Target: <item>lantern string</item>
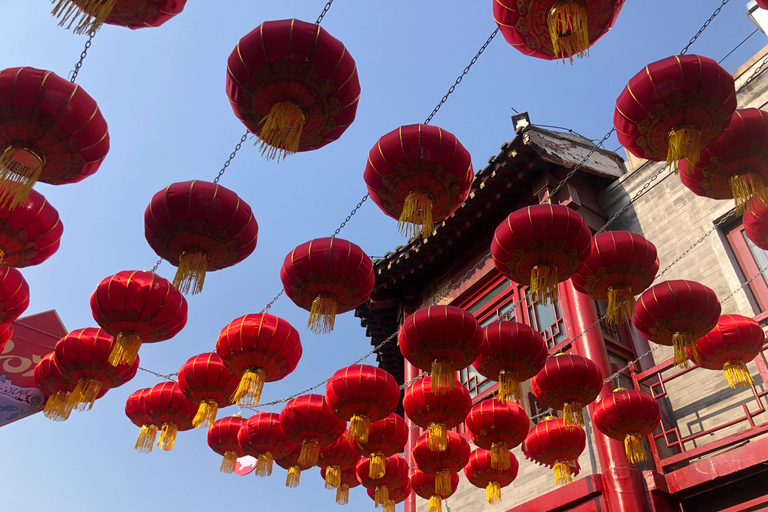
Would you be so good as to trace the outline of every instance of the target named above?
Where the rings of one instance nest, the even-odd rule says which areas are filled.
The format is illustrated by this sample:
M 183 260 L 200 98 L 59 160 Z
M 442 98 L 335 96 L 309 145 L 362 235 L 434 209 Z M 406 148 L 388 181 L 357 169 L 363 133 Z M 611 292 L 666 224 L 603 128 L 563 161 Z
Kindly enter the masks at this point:
M 73 71 L 71 71 L 69 79 L 71 83 L 75 83 L 77 77 L 83 64 L 85 58 L 86 58 L 88 51 L 92 44 L 92 41 L 96 34 L 95 30 L 88 33 L 89 36 L 80 55 L 79 61 L 76 64 Z

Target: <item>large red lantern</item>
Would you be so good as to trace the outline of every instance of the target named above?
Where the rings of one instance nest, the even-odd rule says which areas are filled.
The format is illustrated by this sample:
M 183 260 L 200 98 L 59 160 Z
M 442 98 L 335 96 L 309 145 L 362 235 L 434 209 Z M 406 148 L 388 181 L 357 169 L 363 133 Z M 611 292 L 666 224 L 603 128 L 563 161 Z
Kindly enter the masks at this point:
M 394 412 L 400 401 L 400 389 L 394 377 L 384 370 L 370 365 L 352 365 L 337 371 L 333 374 L 326 385 L 326 391 L 325 400 L 337 416 L 350 423 L 347 433 L 347 440 L 351 443 L 367 443 L 370 423 L 383 419 Z
M 695 55 L 675 55 L 650 64 L 631 79 L 617 100 L 614 116 L 614 123 L 619 141 L 631 153 L 639 158 L 655 161 L 665 161 L 677 171 L 679 160 L 686 159 L 687 165 L 696 167 L 701 150 L 722 133 L 736 109 L 736 95 L 733 77 L 712 59 Z
M 385 476 L 377 479 L 370 478 L 370 461 L 367 459 L 361 459 L 356 466 L 357 479 L 370 491 L 374 491 L 375 506 L 384 505 L 390 500 L 390 491 L 398 488 L 408 479 L 409 469 L 408 465 L 402 455 L 397 454 L 387 458 L 385 462 L 386 469 Z
M 229 323 L 220 333 L 216 345 L 216 351 L 230 371 L 241 377 L 240 384 L 232 400 L 242 407 L 249 407 L 257 405 L 265 382 L 272 382 L 280 380 L 295 370 L 303 352 L 298 332 L 287 321 L 267 313 L 245 315 Z
M 42 195 L 34 190 L 30 190 L 28 195 L 17 207 L 0 206 L 0 265 L 14 267 L 26 267 L 40 264 L 52 256 L 59 249 L 63 228 L 58 213 Z
M 151 343 L 170 339 L 183 329 L 187 320 L 187 303 L 182 294 L 165 279 L 152 272 L 140 271 L 122 271 L 101 281 L 91 296 L 91 308 L 94 319 L 107 333 L 115 337 L 116 344 L 108 359 L 111 365 L 132 364 L 142 343 Z
M 386 459 L 402 451 L 408 439 L 408 427 L 402 417 L 394 412 L 384 419 L 371 423 L 367 442 L 363 443 L 358 440 L 356 447 L 359 454 L 370 459 L 369 471 L 369 477 L 375 480 L 383 477 L 386 473 Z
M 660 409 L 655 399 L 645 393 L 621 388 L 617 388 L 611 395 L 606 397 L 596 404 L 593 413 L 593 421 L 598 430 L 609 437 L 624 442 L 627 460 L 631 463 L 647 460 L 647 456 L 643 443 L 643 438 L 651 434 L 659 423 L 660 419 Z
M 35 366 L 34 373 L 34 377 L 35 385 L 47 398 L 43 411 L 45 417 L 54 421 L 64 421 L 68 419 L 75 405 L 69 399 L 70 393 L 75 389 L 75 384 L 67 376 L 63 374 L 55 358 L 55 353 L 51 352 L 42 358 L 40 362 Z
M 655 343 L 674 347 L 674 357 L 676 366 L 685 368 L 689 365 L 686 350 L 690 346 L 694 362 L 698 363 L 698 353 L 694 342 L 706 334 L 716 325 L 721 312 L 721 306 L 714 292 L 709 288 L 696 282 L 681 280 L 673 280 L 660 283 L 645 291 L 636 302 L 633 323 L 641 334 Z
M 526 381 L 538 373 L 543 367 L 548 355 L 547 346 L 541 334 L 527 325 L 512 321 L 501 321 L 491 323 L 483 328 L 483 341 L 480 354 L 472 364 L 478 372 L 488 379 L 498 381 L 498 400 L 504 404 L 513 398 L 520 402 L 520 382 Z
M 156 254 L 178 268 L 172 284 L 183 293 L 197 294 L 202 291 L 206 273 L 233 266 L 248 257 L 256 247 L 258 227 L 250 206 L 233 192 L 217 184 L 203 181 L 173 183 L 154 195 L 144 214 L 145 237 Z
M 187 360 L 178 371 L 178 382 L 180 390 L 191 400 L 199 404 L 198 412 L 193 420 L 193 425 L 197 428 L 210 427 L 216 419 L 218 409 L 232 404 L 231 398 L 239 386 L 239 378 L 227 369 L 220 358 L 215 352 L 199 354 Z
M 419 496 L 424 499 L 428 500 L 428 512 L 442 512 L 442 500 L 450 497 L 456 492 L 459 481 L 459 474 L 452 474 L 450 481 L 450 492 L 442 495 L 435 492 L 435 476 L 427 474 L 420 470 L 416 469 L 411 476 L 410 481 L 412 490 Z
M 456 372 L 470 365 L 479 356 L 483 337 L 483 332 L 473 315 L 457 307 L 445 305 L 422 308 L 407 317 L 398 335 L 398 342 L 402 355 L 413 365 L 425 371 L 430 371 L 432 392 L 439 394 L 448 393 L 452 389 Z
M 79 182 L 97 171 L 109 149 L 109 137 L 106 123 L 96 103 L 81 87 L 50 72 L 29 67 L 6 69 L 0 72 L 0 159 L 0 204 L 12 208 L 23 202 L 37 181 L 56 185 Z
M 326 489 L 338 488 L 341 484 L 343 471 L 355 467 L 360 459 L 360 455 L 352 444 L 347 440 L 347 435 L 342 435 L 338 439 L 328 446 L 320 449 L 318 461 L 318 465 L 321 469 L 324 475 Z
M 308 326 L 314 333 L 324 333 L 333 330 L 336 315 L 352 310 L 368 300 L 375 282 L 371 260 L 359 246 L 345 240 L 334 237 L 316 239 L 300 245 L 287 255 L 281 269 L 280 276 L 286 295 L 298 306 L 310 312 Z
M 509 450 L 522 443 L 529 431 L 530 422 L 523 408 L 514 402 L 503 403 L 496 400 L 485 400 L 473 406 L 466 420 L 466 427 L 469 432 L 472 443 L 479 447 L 490 451 L 492 458 L 491 462 L 493 469 L 505 470 L 509 468 Z
M 598 366 L 590 359 L 576 355 L 566 354 L 560 354 L 549 359 L 542 370 L 531 381 L 532 393 L 545 405 L 553 409 L 563 410 L 563 421 L 566 426 L 577 425 L 584 428 L 583 408 L 596 399 L 602 387 L 604 377 Z
M 381 503 L 384 512 L 395 512 L 397 504 L 404 502 L 411 494 L 411 490 L 410 479 L 406 476 L 400 483 L 398 487 L 388 489 L 387 498 L 386 502 Z M 372 500 L 376 503 L 377 490 L 368 488 L 367 493 Z
M 590 255 L 581 267 L 571 278 L 575 288 L 595 300 L 608 302 L 606 321 L 610 324 L 625 323 L 630 320 L 634 311 L 634 296 L 640 294 L 652 284 L 659 267 L 659 263 L 655 246 L 640 235 L 624 231 L 609 231 L 593 236 Z
M 425 239 L 433 232 L 433 223 L 442 221 L 454 212 L 468 196 L 474 176 L 470 155 L 453 134 L 434 126 L 418 124 L 403 126 L 383 136 L 370 151 L 364 174 L 364 178 L 371 198 L 385 214 L 398 220 L 398 230 L 410 237 L 418 235 Z
M 335 414 L 322 395 L 309 394 L 300 396 L 286 403 L 280 414 L 280 426 L 289 440 L 301 447 L 300 464 L 310 467 L 316 465 L 318 461 L 320 448 L 327 446 L 335 441 L 344 433 L 347 423 Z
M 519 462 L 509 450 L 498 455 L 508 458 L 505 469 L 499 469 L 493 461 L 497 458 L 490 451 L 480 448 L 471 453 L 468 464 L 464 468 L 465 476 L 471 484 L 477 487 L 486 489 L 486 499 L 488 503 L 493 505 L 500 504 L 502 500 L 501 489 L 511 484 L 517 476 L 519 469 Z
M 143 408 L 153 424 L 160 429 L 157 446 L 164 451 L 169 451 L 173 449 L 178 432 L 194 429 L 193 421 L 198 409 L 198 404 L 188 399 L 180 389 L 177 382 L 163 382 L 152 387 L 143 397 Z
M 420 470 L 435 477 L 435 493 L 442 495 L 451 491 L 451 475 L 460 472 L 464 466 L 468 463 L 471 449 L 467 441 L 461 435 L 451 431 L 448 435 L 448 441 L 446 450 L 439 452 L 429 450 L 429 433 L 423 434 L 412 448 L 412 458 Z
M 758 7 L 762 8 L 763 9 L 768 9 L 768 0 L 756 0 Z
M 299 487 L 301 472 L 312 467 L 312 465 L 301 462 L 302 446 L 293 445 L 285 456 L 275 459 L 275 462 L 282 468 L 287 470 L 286 483 L 286 487 L 291 488 Z
M 297 152 L 317 149 L 339 138 L 355 118 L 360 90 L 355 62 L 344 46 L 318 25 L 292 19 L 265 22 L 241 39 L 229 57 L 226 90 L 235 115 L 262 141 L 262 152 L 270 159 L 279 158 Z
M 224 473 L 234 473 L 236 465 L 237 459 L 246 455 L 238 443 L 238 436 L 240 429 L 245 422 L 243 418 L 239 416 L 233 416 L 216 420 L 207 432 L 207 442 L 210 448 L 215 452 L 224 457 L 219 470 Z
M 758 247 L 764 250 L 768 250 L 768 201 L 764 201 L 759 197 L 754 197 L 748 201 L 743 218 L 744 232 L 748 239 Z
M 557 284 L 570 278 L 586 260 L 590 254 L 591 231 L 582 217 L 570 208 L 560 205 L 541 204 L 527 207 L 513 212 L 497 227 L 491 246 L 491 252 L 496 268 L 514 282 L 530 286 L 532 294 L 536 293 L 538 302 L 545 304 L 557 300 L 558 295 Z
M 349 501 L 349 489 L 354 488 L 361 485 L 356 476 L 356 467 L 354 466 L 345 470 L 341 470 L 340 475 L 340 484 L 336 489 L 336 503 L 339 505 L 347 505 Z M 328 468 L 321 468 L 321 476 L 327 483 L 328 479 L 328 473 L 327 475 Z
M 10 267 L 0 267 L 0 324 L 8 324 L 14 321 L 21 316 L 28 307 L 30 298 L 28 285 L 21 273 L 17 269 Z
M 260 477 L 271 476 L 273 468 L 273 461 L 287 456 L 295 447 L 294 443 L 290 442 L 280 427 L 279 414 L 267 412 L 259 412 L 250 417 L 242 426 L 238 435 L 238 441 L 241 448 L 246 454 L 258 459 L 255 474 Z
M 431 377 L 425 377 L 411 384 L 405 391 L 403 402 L 403 408 L 408 418 L 415 424 L 429 432 L 429 449 L 436 451 L 444 451 L 447 447 L 448 438 L 447 431 L 464 422 L 472 406 L 472 400 L 466 387 L 459 381 L 455 379 L 453 388 L 447 393 L 438 394 L 432 391 Z
M 146 388 L 135 391 L 126 399 L 125 414 L 140 430 L 138 438 L 135 444 L 136 451 L 143 453 L 150 453 L 154 445 L 157 434 L 157 427 L 145 410 L 145 395 L 150 392 L 150 388 Z
M 577 459 L 586 446 L 586 435 L 583 429 L 577 425 L 566 426 L 560 418 L 546 417 L 530 431 L 523 444 L 523 453 L 529 458 L 541 464 L 553 467 L 557 485 L 572 483 L 571 461 Z
M 158 27 L 181 12 L 186 4 L 186 0 L 144 0 L 140 1 L 130 0 L 54 0 L 55 6 L 52 12 L 53 16 L 60 19 L 59 26 L 66 26 L 66 30 L 72 29 L 75 34 L 84 34 L 97 31 L 104 23 L 134 29 L 149 27 Z
M 569 59 L 573 63 L 573 57 L 582 58 L 588 54 L 588 49 L 613 27 L 625 0 L 547 0 L 531 2 L 522 2 L 515 0 L 494 0 L 493 5 L 494 18 L 506 41 L 523 54 L 547 60 Z

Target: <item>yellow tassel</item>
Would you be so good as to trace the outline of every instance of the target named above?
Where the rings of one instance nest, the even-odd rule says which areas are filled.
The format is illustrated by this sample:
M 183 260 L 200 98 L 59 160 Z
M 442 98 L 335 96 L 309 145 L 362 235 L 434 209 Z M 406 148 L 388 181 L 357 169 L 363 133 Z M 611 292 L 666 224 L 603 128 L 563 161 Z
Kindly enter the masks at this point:
M 558 301 L 558 282 L 559 282 L 557 269 L 555 266 L 547 264 L 534 266 L 531 272 L 531 283 L 530 288 L 531 294 L 536 294 L 537 302 L 542 305 L 546 305 Z
M 336 503 L 339 505 L 347 505 L 349 501 L 349 485 L 345 483 L 340 485 L 337 489 L 336 496 Z
M 432 362 L 431 371 L 431 392 L 439 396 L 446 394 L 453 388 L 455 380 L 455 376 L 454 361 L 447 359 L 437 359 Z
M 288 471 L 286 482 L 286 487 L 291 488 L 295 488 L 299 486 L 300 482 L 301 470 L 299 466 L 291 466 Z
M 502 498 L 501 495 L 501 488 L 498 482 L 494 481 L 490 481 L 486 487 L 486 498 L 488 503 L 494 505 L 501 503 Z
M 274 458 L 271 452 L 267 451 L 259 454 L 255 471 L 256 476 L 263 478 L 272 475 L 273 465 Z
M 299 465 L 306 468 L 314 466 L 318 463 L 319 455 L 319 444 L 317 439 L 305 439 L 302 443 L 302 447 L 298 461 Z
M 112 366 L 118 366 L 122 364 L 132 365 L 135 361 L 142 342 L 142 337 L 140 333 L 125 331 L 120 331 L 115 339 L 115 342 L 109 356 L 108 361 Z
M 236 391 L 231 398 L 232 403 L 237 403 L 240 407 L 252 407 L 257 405 L 261 396 L 266 377 L 266 372 L 262 369 L 259 368 L 255 369 L 250 369 L 245 372 L 242 377 L 239 385 Z
M 567 427 L 573 425 L 577 425 L 584 428 L 583 407 L 579 402 L 565 402 L 563 409 L 563 425 Z
M 689 331 L 684 331 L 682 332 L 675 332 L 672 337 L 674 352 L 674 358 L 675 366 L 681 368 L 688 368 L 689 364 L 686 347 L 690 347 L 693 355 L 693 360 L 698 364 L 700 360 L 697 348 L 693 334 Z
M 382 506 L 389 501 L 389 494 L 388 487 L 385 485 L 375 487 L 374 499 L 375 503 L 375 508 Z
M 53 421 L 59 422 L 68 420 L 75 405 L 69 401 L 70 392 L 60 391 L 49 397 L 43 410 L 43 413 L 45 417 Z
M 554 465 L 554 469 L 556 484 L 561 485 L 568 484 L 572 482 L 572 474 L 569 461 L 565 460 L 559 460 Z
M 371 455 L 370 459 L 369 468 L 369 478 L 376 480 L 383 478 L 386 474 L 386 458 L 382 452 L 378 452 Z
M 499 386 L 497 399 L 502 403 L 507 404 L 513 397 L 515 401 L 520 401 L 520 394 L 519 375 L 517 371 L 505 370 L 500 370 L 498 378 Z
M 230 474 L 234 473 L 236 466 L 237 458 L 237 453 L 234 451 L 226 451 L 223 458 L 220 468 L 220 472 Z
M 608 324 L 613 325 L 626 323 L 630 321 L 634 312 L 634 296 L 631 287 L 627 286 L 618 286 L 614 287 L 610 287 L 608 291 L 608 299 L 607 316 L 606 320 Z
M 394 500 L 389 500 L 384 504 L 383 508 L 383 512 L 395 512 L 396 510 L 396 504 Z
M 702 146 L 701 139 L 701 131 L 694 127 L 688 126 L 670 130 L 668 141 L 667 167 L 671 167 L 675 173 L 679 173 L 679 160 L 686 159 L 687 168 L 692 171 L 698 163 Z
M 107 19 L 118 0 L 76 0 L 53 0 L 56 5 L 52 12 L 53 16 L 60 19 L 59 26 L 66 26 L 67 30 L 72 29 L 74 34 L 84 34 L 98 30 Z
M 413 191 L 409 193 L 404 202 L 403 208 L 398 221 L 398 231 L 403 234 L 409 237 L 420 235 L 422 239 L 428 238 L 432 234 L 433 228 L 432 210 L 433 202 L 425 193 L 418 191 Z
M 215 401 L 204 401 L 200 403 L 198 410 L 193 420 L 193 426 L 196 428 L 210 428 L 213 424 L 215 422 L 218 410 L 218 405 Z
M 12 209 L 22 203 L 28 196 L 33 187 L 38 180 L 45 165 L 45 158 L 29 147 L 17 144 L 12 144 L 5 149 L 0 157 L 0 206 Z
M 154 425 L 148 425 L 144 424 L 141 428 L 138 438 L 135 445 L 135 450 L 141 453 L 151 453 L 157 436 L 157 427 Z
M 333 489 L 338 488 L 341 484 L 341 470 L 339 465 L 334 465 L 330 466 L 327 466 L 325 470 L 325 489 Z
M 75 388 L 69 396 L 69 403 L 74 408 L 81 412 L 91 410 L 102 387 L 102 382 L 99 380 L 91 378 L 81 378 Z
M 643 443 L 642 436 L 638 433 L 634 433 L 630 434 L 627 434 L 624 439 L 625 451 L 628 462 L 634 464 L 634 463 L 647 460 L 647 455 Z
M 273 105 L 269 114 L 260 121 L 261 130 L 257 135 L 261 142 L 260 146 L 262 154 L 269 160 L 275 159 L 279 160 L 298 151 L 303 128 L 305 121 L 305 116 L 300 107 L 289 101 L 284 101 Z
M 336 299 L 324 296 L 317 296 L 314 300 L 310 309 L 310 315 L 307 326 L 314 333 L 327 333 L 332 331 L 334 327 L 336 314 L 338 307 Z
M 184 253 L 180 256 L 177 270 L 173 282 L 174 287 L 184 294 L 189 293 L 193 295 L 200 293 L 202 291 L 206 274 L 208 267 L 207 257 L 203 254 L 194 252 Z
M 162 425 L 157 445 L 161 450 L 167 451 L 171 451 L 175 445 L 175 441 L 178 431 L 178 427 L 174 422 L 170 422 Z
M 442 512 L 442 501 L 441 497 L 437 496 L 430 496 L 428 503 L 429 509 L 428 507 L 428 512 Z
M 347 433 L 347 440 L 355 447 L 358 443 L 363 444 L 368 442 L 369 431 L 370 427 L 370 419 L 366 416 L 356 414 L 352 416 Z
M 449 496 L 451 493 L 451 472 L 446 469 L 440 469 L 435 476 L 435 494 L 442 496 Z
M 730 182 L 732 192 L 735 202 L 736 211 L 740 215 L 744 214 L 747 204 L 752 197 L 758 197 L 764 204 L 768 204 L 768 192 L 760 175 L 753 173 L 746 173 L 744 174 L 738 174 L 731 177 Z
M 587 11 L 580 1 L 565 0 L 554 5 L 548 16 L 548 29 L 553 47 L 555 59 L 569 59 L 573 64 L 573 57 L 583 58 L 588 55 L 588 50 L 590 46 Z
M 744 387 L 749 387 L 754 383 L 748 371 L 745 363 L 741 361 L 732 361 L 730 362 L 726 362 L 723 369 L 728 383 L 731 388 Z
M 500 442 L 496 443 L 492 443 L 491 454 L 491 467 L 496 470 L 506 471 L 510 466 L 510 454 L 508 446 L 506 442 Z
M 448 442 L 447 437 L 447 429 L 445 423 L 430 423 L 428 427 L 428 438 L 427 438 L 429 450 L 435 452 L 442 452 L 446 450 Z

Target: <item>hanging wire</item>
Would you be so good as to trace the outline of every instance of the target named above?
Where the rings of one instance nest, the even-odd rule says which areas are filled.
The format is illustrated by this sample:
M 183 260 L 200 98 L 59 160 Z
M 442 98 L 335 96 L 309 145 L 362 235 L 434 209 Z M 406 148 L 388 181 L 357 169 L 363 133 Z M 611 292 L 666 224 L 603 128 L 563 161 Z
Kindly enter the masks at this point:
M 164 374 L 156 372 L 153 371 L 142 367 L 138 367 L 138 369 L 145 372 L 153 375 L 160 378 L 171 381 L 177 381 L 173 377 L 178 375 L 178 373 L 176 372 L 168 374 Z
M 329 0 L 324 7 L 324 8 L 321 13 L 317 19 L 315 24 L 318 25 L 322 22 L 325 16 L 328 12 L 329 11 L 334 0 Z
M 240 140 L 236 145 L 234 149 L 225 163 L 216 176 L 213 181 L 214 184 L 218 184 L 219 181 L 236 156 L 236 155 L 241 148 L 243 143 L 245 142 L 250 134 L 248 130 L 242 136 Z
M 738 45 L 722 58 L 718 61 L 718 64 L 720 64 L 737 50 L 745 43 L 754 35 L 760 30 L 756 29 L 751 33 L 741 42 Z
M 92 41 L 96 34 L 95 30 L 88 33 L 88 37 L 89 36 L 80 55 L 79 61 L 76 64 L 73 71 L 70 72 L 70 76 L 69 81 L 74 84 L 78 75 L 89 50 L 92 44 Z

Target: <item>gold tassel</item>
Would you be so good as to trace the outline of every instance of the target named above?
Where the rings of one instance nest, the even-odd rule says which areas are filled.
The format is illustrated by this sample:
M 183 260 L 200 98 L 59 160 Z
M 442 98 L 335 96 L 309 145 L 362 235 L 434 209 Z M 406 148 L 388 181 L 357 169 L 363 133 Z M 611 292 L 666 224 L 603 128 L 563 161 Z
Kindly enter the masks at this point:
M 413 191 L 409 193 L 404 202 L 403 208 L 398 221 L 398 232 L 409 237 L 420 235 L 422 239 L 426 239 L 431 235 L 434 228 L 433 226 L 432 211 L 433 202 L 425 193 L 418 191 Z
M 534 266 L 531 272 L 531 281 L 530 290 L 532 295 L 536 293 L 536 299 L 541 305 L 545 305 L 558 301 L 558 282 L 559 282 L 557 269 L 555 266 L 547 264 Z
M 725 362 L 723 369 L 728 383 L 731 388 L 735 388 L 740 387 L 744 388 L 749 387 L 753 384 L 753 381 L 745 363 L 740 361 Z
M 454 361 L 447 359 L 437 359 L 432 362 L 431 371 L 431 392 L 439 396 L 447 394 L 453 388 L 455 380 L 455 376 Z
M 430 423 L 428 427 L 428 438 L 427 438 L 429 450 L 435 452 L 442 452 L 446 450 L 448 442 L 447 437 L 447 429 L 445 423 L 435 422 L 437 423 Z
M 349 501 L 349 484 L 343 483 L 337 488 L 336 497 L 336 503 L 339 505 L 347 505 Z
M 566 427 L 574 425 L 577 425 L 583 428 L 585 424 L 583 416 L 583 406 L 578 402 L 573 401 L 569 402 L 565 402 L 563 409 L 563 425 Z
M 685 158 L 687 167 L 691 173 L 698 163 L 702 146 L 701 139 L 701 131 L 694 127 L 688 126 L 670 130 L 668 140 L 667 167 L 671 167 L 675 173 L 679 173 L 679 161 Z
M 151 453 L 157 436 L 157 427 L 154 425 L 150 425 L 144 424 L 141 428 L 138 438 L 135 445 L 135 450 L 141 453 Z
M 263 156 L 270 160 L 275 159 L 279 160 L 298 151 L 305 120 L 305 116 L 300 107 L 289 101 L 284 101 L 273 105 L 269 114 L 262 119 L 260 123 L 261 128 L 257 136 L 261 140 L 260 147 Z
M 318 463 L 319 455 L 319 443 L 317 439 L 306 439 L 302 441 L 302 446 L 298 461 L 299 465 L 306 468 L 314 466 Z
M 502 403 L 507 404 L 513 397 L 514 400 L 519 402 L 520 398 L 520 394 L 519 375 L 517 371 L 507 370 L 500 370 L 498 378 L 499 385 L 498 392 L 498 400 Z
M 206 274 L 208 267 L 207 257 L 201 253 L 191 252 L 189 253 L 184 253 L 180 256 L 177 270 L 173 282 L 174 287 L 183 294 L 189 293 L 193 295 L 200 293 L 202 291 Z
M 697 365 L 700 361 L 698 352 L 693 335 L 690 331 L 684 331 L 682 332 L 675 332 L 672 337 L 674 352 L 674 358 L 675 366 L 681 368 L 688 368 L 689 364 L 686 347 L 690 347 L 692 352 L 693 359 Z
M 389 501 L 389 494 L 388 487 L 385 485 L 375 487 L 374 499 L 375 503 L 375 508 L 382 506 Z
M 382 452 L 378 452 L 371 455 L 370 459 L 369 468 L 369 478 L 374 480 L 378 480 L 382 478 L 386 475 L 386 458 Z
M 74 404 L 69 401 L 70 392 L 58 391 L 57 393 L 49 397 L 43 410 L 43 413 L 45 417 L 53 421 L 60 422 L 69 419 L 71 413 L 74 408 Z
M 506 471 L 510 466 L 510 454 L 508 446 L 506 442 L 499 442 L 495 443 L 492 443 L 491 454 L 491 467 L 496 470 Z
M 553 47 L 555 59 L 563 59 L 564 62 L 567 57 L 573 64 L 573 57 L 583 58 L 588 55 L 588 50 L 590 46 L 587 11 L 580 1 L 570 1 L 558 2 L 550 11 L 548 18 L 548 29 Z
M 243 375 L 237 389 L 231 398 L 232 403 L 237 403 L 240 407 L 252 407 L 257 405 L 261 396 L 266 377 L 266 373 L 264 369 L 257 368 L 247 370 Z
M 291 466 L 288 471 L 286 481 L 286 487 L 291 488 L 295 488 L 299 486 L 300 482 L 301 470 L 299 466 Z
M 556 484 L 559 485 L 563 485 L 568 484 L 572 482 L 572 474 L 569 461 L 565 460 L 559 460 L 554 465 L 554 469 Z
M 768 204 L 768 192 L 760 175 L 755 173 L 746 173 L 744 174 L 738 174 L 731 177 L 730 182 L 732 192 L 735 202 L 736 211 L 740 215 L 744 214 L 747 204 L 752 197 L 758 197 L 764 204 Z
M 449 496 L 451 493 L 451 472 L 446 469 L 441 469 L 436 473 L 435 478 L 435 494 L 442 496 Z
M 142 342 L 142 337 L 140 333 L 126 331 L 122 331 L 118 333 L 108 359 L 109 364 L 116 367 L 122 364 L 132 365 L 135 361 Z
M 608 305 L 606 314 L 607 316 L 606 320 L 608 324 L 613 325 L 626 323 L 630 321 L 634 312 L 634 296 L 630 286 L 622 286 L 610 287 L 608 291 Z
M 273 465 L 274 458 L 271 452 L 267 451 L 259 454 L 255 471 L 256 476 L 263 478 L 272 475 Z
M 634 463 L 647 460 L 647 455 L 643 443 L 642 436 L 638 433 L 634 433 L 630 434 L 627 434 L 624 439 L 625 451 L 628 462 L 634 464 Z
M 193 420 L 193 426 L 196 428 L 202 428 L 206 427 L 210 428 L 213 424 L 215 422 L 218 410 L 218 403 L 208 400 L 200 403 L 198 410 Z
M 12 144 L 6 148 L 0 157 L 0 206 L 12 209 L 22 203 L 28 196 L 33 187 L 38 180 L 45 165 L 45 158 L 39 155 L 34 149 L 18 144 Z
M 67 30 L 72 29 L 74 34 L 84 34 L 98 30 L 112 12 L 117 0 L 79 0 L 76 2 L 72 0 L 53 0 L 56 4 L 52 12 L 53 16 L 60 19 L 59 26 L 66 26 Z
M 310 316 L 307 325 L 311 332 L 318 334 L 331 332 L 334 327 L 336 314 L 338 307 L 336 299 L 324 296 L 317 296 L 314 300 L 310 309 Z
M 395 512 L 396 510 L 396 504 L 394 500 L 389 500 L 384 504 L 383 508 L 383 512 Z
M 494 481 L 490 481 L 486 487 L 486 498 L 488 503 L 494 505 L 501 503 L 502 498 L 501 495 L 501 488 L 498 482 Z
M 369 431 L 370 427 L 370 419 L 366 416 L 356 414 L 352 416 L 347 433 L 347 440 L 355 447 L 358 443 L 363 444 L 368 442 Z
M 428 503 L 429 509 L 428 507 L 428 512 L 442 512 L 442 500 L 440 496 L 433 495 L 429 499 Z
M 162 425 L 157 445 L 159 449 L 166 451 L 170 451 L 173 449 L 178 431 L 178 425 L 172 422 L 170 422 Z
M 234 451 L 226 451 L 223 458 L 220 468 L 220 472 L 230 474 L 234 473 L 236 466 L 237 458 L 237 453 Z
M 325 478 L 325 489 L 333 489 L 338 488 L 341 484 L 341 470 L 339 465 L 334 465 L 330 466 L 327 466 L 325 470 L 326 471 Z
M 91 378 L 81 378 L 75 388 L 69 396 L 69 403 L 74 408 L 81 412 L 91 410 L 102 387 L 102 382 L 99 380 Z

